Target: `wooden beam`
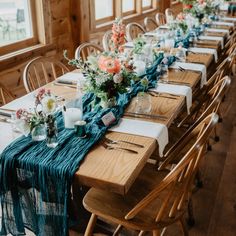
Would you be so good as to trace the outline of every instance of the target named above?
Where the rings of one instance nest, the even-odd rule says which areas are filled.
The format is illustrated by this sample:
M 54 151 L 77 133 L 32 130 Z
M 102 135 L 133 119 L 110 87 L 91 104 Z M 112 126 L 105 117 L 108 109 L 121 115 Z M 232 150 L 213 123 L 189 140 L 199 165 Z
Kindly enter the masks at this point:
M 80 44 L 84 42 L 88 42 L 89 40 L 90 20 L 90 13 L 89 2 L 91 1 L 77 0 L 70 0 L 70 14 L 71 32 L 73 47 L 71 47 L 75 50 L 78 46 Z

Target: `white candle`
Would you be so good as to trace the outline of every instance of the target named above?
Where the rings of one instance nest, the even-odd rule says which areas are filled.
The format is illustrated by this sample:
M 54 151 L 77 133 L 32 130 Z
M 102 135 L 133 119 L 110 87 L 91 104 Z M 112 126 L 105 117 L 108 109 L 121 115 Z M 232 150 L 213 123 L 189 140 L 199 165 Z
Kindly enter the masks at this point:
M 82 113 L 81 109 L 77 108 L 67 108 L 66 111 L 63 112 L 64 118 L 64 124 L 65 128 L 72 129 L 74 128 L 74 124 L 78 121 L 82 120 Z

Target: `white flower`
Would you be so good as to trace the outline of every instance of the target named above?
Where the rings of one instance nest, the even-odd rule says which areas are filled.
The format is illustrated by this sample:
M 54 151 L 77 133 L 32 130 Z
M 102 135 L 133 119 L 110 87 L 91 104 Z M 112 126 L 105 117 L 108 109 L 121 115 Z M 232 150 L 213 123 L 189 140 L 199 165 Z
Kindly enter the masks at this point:
M 115 74 L 113 77 L 113 79 L 114 83 L 118 84 L 122 82 L 123 80 L 123 78 L 121 74 Z
M 56 100 L 54 96 L 47 96 L 43 98 L 41 102 L 42 106 L 42 111 L 47 114 L 54 112 L 56 108 Z

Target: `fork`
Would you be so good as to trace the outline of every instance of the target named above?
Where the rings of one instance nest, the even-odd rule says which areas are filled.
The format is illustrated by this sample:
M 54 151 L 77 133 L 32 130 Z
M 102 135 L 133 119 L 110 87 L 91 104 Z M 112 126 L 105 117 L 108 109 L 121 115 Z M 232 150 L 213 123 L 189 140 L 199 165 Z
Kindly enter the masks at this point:
M 140 148 L 144 148 L 144 146 L 140 144 L 135 143 L 123 140 L 113 140 L 106 137 L 104 137 L 105 141 L 110 144 L 114 144 L 123 143 L 129 144 Z
M 130 152 L 128 153 L 138 154 L 138 152 L 132 149 L 125 148 L 112 146 L 107 144 L 108 143 L 103 142 L 102 145 L 105 149 L 112 150 L 120 150 Z

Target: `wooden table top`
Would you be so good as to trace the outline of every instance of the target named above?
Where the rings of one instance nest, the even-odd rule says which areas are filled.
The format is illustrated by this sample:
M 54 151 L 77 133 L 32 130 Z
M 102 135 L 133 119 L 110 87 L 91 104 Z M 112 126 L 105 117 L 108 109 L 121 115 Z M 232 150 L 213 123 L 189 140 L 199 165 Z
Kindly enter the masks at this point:
M 82 185 L 91 186 L 104 189 L 122 194 L 128 193 L 127 192 L 135 180 L 144 166 L 147 160 L 158 147 L 157 141 L 152 138 L 145 137 L 134 135 L 115 132 L 109 132 L 105 135 L 115 140 L 126 140 L 144 145 L 144 148 L 135 148 L 138 152 L 138 154 L 131 154 L 127 152 L 106 149 L 102 146 L 98 144 L 91 150 L 85 158 L 75 176 L 75 182 L 79 182 Z M 161 96 L 159 97 L 151 97 L 152 101 L 152 108 L 151 113 L 163 115 L 167 117 L 167 120 L 149 119 L 141 119 L 164 124 L 168 127 L 186 104 L 184 96 L 180 96 L 175 99 Z M 170 69 L 169 72 L 169 80 L 181 81 L 190 84 L 190 87 L 194 88 L 199 82 L 201 77 L 200 73 L 187 70 L 183 72 L 178 70 Z M 51 83 L 45 86 L 46 88 L 50 88 L 53 94 L 61 96 L 67 100 L 74 98 L 76 93 L 75 89 L 68 86 L 59 86 Z M 11 125 L 6 123 L 0 122 L 0 128 L 2 134 L 0 140 L 0 149 L 10 143 L 18 134 L 13 133 L 11 129 Z M 208 54 L 190 54 L 187 59 L 196 62 L 202 63 L 208 66 L 213 59 L 212 55 Z M 129 111 L 133 109 L 134 101 L 131 102 L 127 109 Z M 130 147 L 125 144 L 121 147 Z

